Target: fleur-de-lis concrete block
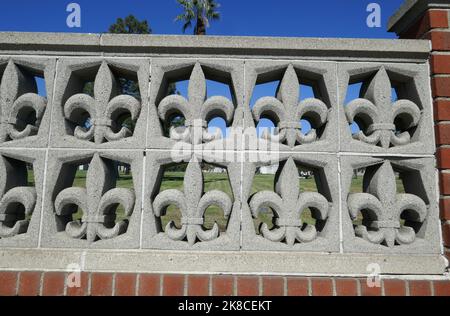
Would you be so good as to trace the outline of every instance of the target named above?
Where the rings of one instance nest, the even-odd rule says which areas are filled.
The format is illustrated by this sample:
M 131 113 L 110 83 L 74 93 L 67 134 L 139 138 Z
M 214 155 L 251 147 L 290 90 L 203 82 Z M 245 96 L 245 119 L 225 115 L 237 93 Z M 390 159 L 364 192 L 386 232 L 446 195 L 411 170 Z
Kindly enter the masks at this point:
M 146 155 L 146 169 L 148 173 L 146 187 L 143 224 L 146 229 L 143 233 L 143 247 L 157 249 L 210 250 L 238 250 L 240 246 L 240 187 L 241 167 L 240 163 L 222 161 L 218 163 L 214 161 L 214 157 L 206 155 L 200 156 L 193 152 L 185 152 L 179 163 L 187 163 L 182 190 L 175 189 L 161 190 L 160 188 L 164 174 L 164 168 L 175 163 L 169 152 L 161 151 L 149 151 Z M 202 163 L 213 163 L 227 170 L 232 194 L 231 196 L 220 190 L 205 191 L 205 180 L 202 169 Z M 206 210 L 212 206 L 217 207 L 226 219 L 226 226 L 224 231 L 220 231 L 216 220 L 210 229 L 205 228 Z M 162 228 L 162 218 L 170 206 L 175 206 L 181 214 L 180 227 L 176 227 L 174 222 L 170 221 Z
M 218 139 L 215 135 L 208 134 L 207 123 L 215 114 L 225 118 L 226 122 L 230 123 L 234 114 L 234 106 L 230 100 L 222 96 L 216 96 L 206 100 L 206 79 L 201 66 L 198 62 L 194 66 L 189 80 L 188 93 L 188 100 L 179 95 L 172 95 L 168 96 L 161 101 L 158 107 L 158 113 L 161 120 L 167 122 L 170 120 L 170 116 L 177 112 L 185 118 L 185 126 L 178 128 L 171 127 L 170 132 L 170 139 L 183 141 L 195 145 Z
M 312 98 L 307 99 L 299 103 L 299 82 L 293 66 L 289 65 L 280 83 L 277 98 L 271 97 L 264 97 L 256 101 L 252 111 L 256 122 L 265 117 L 270 118 L 277 123 L 278 133 L 275 135 L 265 131 L 262 137 L 268 140 L 282 143 L 285 142 L 291 148 L 297 144 L 308 144 L 317 141 L 317 136 L 316 129 L 312 128 L 308 133 L 303 134 L 300 120 L 304 117 L 310 117 L 312 120 L 312 126 L 320 128 L 327 122 L 328 111 L 327 106 L 320 100 Z
M 385 244 L 389 247 L 394 247 L 395 244 L 411 244 L 415 239 L 415 232 L 413 228 L 409 226 L 405 226 L 401 227 L 400 222 L 403 211 L 409 211 L 409 221 L 421 225 L 425 219 L 428 211 L 424 201 L 417 196 L 412 194 L 397 194 L 395 176 L 393 169 L 389 162 L 385 162 L 378 166 L 370 167 L 366 169 L 364 182 L 367 183 L 366 193 L 358 193 L 350 194 L 348 198 L 348 203 L 350 214 L 353 220 L 357 218 L 358 212 L 363 211 L 367 212 L 368 222 L 372 219 L 370 223 L 370 227 L 360 225 L 355 228 L 356 235 L 370 242 L 380 244 Z M 374 231 L 369 231 L 373 228 L 378 230 Z
M 45 154 L 45 150 L 34 150 L 0 149 L 0 247 L 17 247 L 22 248 L 37 247 L 38 243 L 39 226 L 42 204 L 42 191 L 44 170 Z
M 142 171 L 142 161 L 143 155 L 138 151 L 99 152 L 85 151 L 68 152 L 64 150 L 55 150 L 50 153 L 47 173 L 49 178 L 44 209 L 44 224 L 42 240 L 43 244 L 52 247 L 86 247 L 93 248 L 138 247 L 141 203 Z M 131 165 L 132 188 L 117 187 L 118 175 L 117 162 L 125 163 Z M 88 165 L 85 187 L 77 187 L 73 182 L 80 165 Z M 74 215 L 81 210 L 82 214 L 81 219 L 74 219 Z M 120 218 L 126 218 L 117 220 L 119 205 L 123 211 Z
M 171 148 L 179 141 L 192 148 L 207 144 L 212 145 L 221 150 L 234 150 L 240 148 L 240 140 L 233 138 L 240 138 L 242 133 L 225 136 L 224 131 L 216 130 L 214 134 L 209 132 L 208 125 L 214 118 L 222 118 L 225 122 L 226 127 L 242 128 L 243 106 L 243 63 L 231 60 L 182 59 L 177 61 L 165 59 L 153 59 L 152 64 L 152 74 L 150 104 L 149 132 L 153 137 L 148 139 L 148 148 Z M 208 91 L 207 79 L 228 85 L 230 90 L 230 96 L 210 95 L 211 91 Z M 184 80 L 188 80 L 187 97 L 177 94 L 167 96 L 167 88 L 170 83 L 175 83 Z M 170 127 L 171 120 L 177 116 L 184 117 L 184 126 Z
M 347 121 L 341 119 L 341 147 L 343 151 L 364 152 L 377 152 L 429 154 L 434 153 L 434 141 L 430 141 L 434 136 L 431 122 L 431 106 L 429 85 L 424 84 L 428 75 L 428 67 L 424 65 L 368 64 L 362 66 L 345 63 L 339 66 L 339 80 L 341 105 L 340 110 L 341 117 L 346 117 Z M 349 84 L 361 82 L 361 87 L 358 98 L 346 102 L 346 95 L 357 92 Z M 348 124 L 358 123 L 359 131 L 350 129 Z M 396 93 L 399 100 L 393 100 L 393 89 Z
M 338 135 L 332 132 L 337 123 L 337 115 L 335 85 L 334 65 L 325 63 L 279 62 L 259 62 L 251 61 L 246 64 L 246 110 L 244 114 L 245 127 L 256 127 L 261 119 L 269 119 L 275 126 L 275 131 L 264 130 L 256 146 L 248 140 L 244 148 L 266 150 L 323 151 L 336 152 L 338 147 Z M 267 96 L 260 97 L 252 103 L 252 97 L 256 92 L 257 85 L 270 82 L 279 82 L 275 95 L 270 95 L 271 91 L 266 89 Z M 300 84 L 311 86 L 314 92 L 314 97 L 305 98 L 300 95 Z M 312 127 L 307 131 L 301 120 L 307 120 Z
M 334 171 L 337 166 L 337 161 L 333 155 L 320 154 L 283 153 L 279 153 L 278 169 L 274 178 L 274 191 L 261 191 L 250 195 L 257 168 L 265 165 L 262 163 L 243 163 L 242 192 L 242 198 L 244 202 L 242 208 L 243 249 L 254 250 L 310 251 L 339 251 L 339 232 L 337 228 L 339 220 L 338 199 L 339 201 L 338 179 Z M 297 164 L 312 169 L 318 192 L 304 191 L 302 185 L 303 181 L 300 176 Z M 269 209 L 273 212 L 273 228 L 269 229 L 267 224 L 263 223 L 256 229 L 254 223 L 260 212 Z M 308 208 L 315 221 L 315 225 L 305 223 L 302 219 L 302 215 Z
M 94 59 L 90 58 L 81 62 L 69 59 L 62 59 L 59 63 L 59 69 L 55 94 L 55 106 L 53 115 L 55 124 L 52 130 L 52 141 L 56 147 L 97 148 L 144 148 L 145 146 L 148 105 L 149 62 L 145 60 L 126 60 Z M 137 92 L 127 91 L 122 87 L 124 80 L 127 85 L 130 81 Z M 85 86 L 89 82 L 93 83 L 92 97 L 86 93 Z M 129 120 L 131 125 L 134 125 L 134 131 L 128 126 L 123 124 L 125 119 Z
M 56 214 L 60 216 L 67 216 L 79 209 L 83 210 L 83 216 L 81 221 L 71 221 L 67 223 L 65 230 L 70 237 L 77 239 L 86 238 L 88 242 L 92 242 L 96 241 L 97 237 L 101 239 L 108 239 L 116 237 L 125 232 L 127 227 L 127 222 L 123 221 L 115 223 L 116 216 L 114 206 L 123 205 L 125 216 L 130 216 L 134 208 L 135 198 L 135 194 L 133 190 L 114 187 L 117 176 L 117 169 L 111 161 L 104 160 L 96 153 L 90 163 L 87 173 L 86 188 L 73 187 L 65 189 L 57 195 L 55 203 Z
M 182 240 L 186 239 L 190 246 L 194 245 L 197 239 L 200 241 L 210 241 L 217 238 L 219 234 L 219 228 L 216 222 L 211 230 L 205 230 L 201 227 L 204 223 L 204 217 L 206 209 L 212 205 L 217 205 L 222 209 L 225 216 L 229 216 L 232 208 L 232 201 L 225 193 L 217 190 L 211 191 L 204 193 L 203 183 L 204 181 L 199 161 L 194 156 L 188 164 L 185 174 L 184 185 L 184 192 L 177 190 L 166 190 L 157 195 L 153 203 L 153 208 L 156 216 L 160 217 L 167 207 L 173 204 L 177 206 L 181 212 L 181 229 L 177 229 L 172 221 L 167 224 L 165 231 L 170 239 L 175 240 Z
M 1 81 L 0 86 L 0 146 L 5 147 L 47 147 L 51 110 L 51 106 L 53 81 L 55 66 L 55 61 L 50 59 L 33 58 L 29 59 L 11 58 L 3 61 L 0 59 L 0 74 Z M 41 95 L 38 94 L 38 86 L 35 77 L 38 76 L 43 77 L 45 85 Z
M 329 207 L 328 202 L 325 197 L 318 193 L 312 192 L 308 192 L 300 193 L 300 187 L 298 177 L 294 175 L 299 174 L 293 158 L 289 158 L 286 162 L 280 165 L 281 171 L 277 174 L 275 188 L 276 192 L 266 191 L 259 192 L 252 196 L 250 203 L 253 217 L 257 218 L 259 211 L 263 208 L 270 208 L 274 211 L 275 221 L 275 228 L 270 231 L 266 223 L 261 224 L 260 231 L 264 238 L 274 242 L 278 242 L 285 241 L 287 245 L 293 246 L 295 242 L 310 242 L 317 238 L 317 231 L 315 226 L 308 224 L 303 227 L 303 222 L 301 216 L 305 209 L 310 208 L 320 221 L 327 220 Z
M 386 159 L 374 157 L 363 157 L 355 156 L 341 158 L 342 173 L 346 176 L 342 176 L 342 185 L 343 208 L 348 213 L 343 216 L 344 240 L 344 251 L 371 252 L 412 253 L 439 253 L 438 210 L 435 200 L 433 158 Z M 353 170 L 365 170 L 362 185 L 362 193 L 354 193 L 350 192 Z M 403 183 L 404 193 L 397 187 Z M 400 178 L 397 180 L 395 171 L 398 172 Z

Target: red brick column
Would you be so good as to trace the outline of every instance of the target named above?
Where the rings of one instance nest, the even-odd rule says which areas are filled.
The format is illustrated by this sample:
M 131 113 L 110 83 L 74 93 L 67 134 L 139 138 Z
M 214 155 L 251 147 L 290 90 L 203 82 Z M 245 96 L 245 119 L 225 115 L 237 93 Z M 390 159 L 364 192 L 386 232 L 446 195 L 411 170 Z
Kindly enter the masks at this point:
M 437 150 L 436 154 L 437 160 L 437 166 L 439 170 L 440 192 L 440 203 L 443 237 L 446 256 L 450 259 L 450 17 L 450 4 L 441 4 L 430 1 L 419 1 L 416 5 L 404 13 L 403 18 L 400 19 L 391 27 L 401 39 L 429 39 L 432 43 L 432 54 L 430 60 L 432 91 L 434 102 L 434 108 L 435 130 Z M 408 21 L 413 21 L 408 28 Z M 424 8 L 425 12 L 421 12 Z

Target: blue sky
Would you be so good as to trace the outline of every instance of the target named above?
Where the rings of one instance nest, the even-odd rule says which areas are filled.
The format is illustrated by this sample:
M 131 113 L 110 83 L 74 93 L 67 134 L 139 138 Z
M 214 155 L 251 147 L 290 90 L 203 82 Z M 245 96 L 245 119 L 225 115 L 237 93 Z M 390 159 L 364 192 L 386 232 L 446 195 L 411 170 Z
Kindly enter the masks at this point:
M 395 35 L 386 32 L 387 20 L 404 0 L 247 0 L 243 1 L 233 0 L 220 0 L 222 17 L 220 22 L 212 25 L 207 34 L 214 35 L 288 36 L 329 37 L 393 38 Z M 147 19 L 155 34 L 181 34 L 181 25 L 173 21 L 175 16 L 182 11 L 175 0 L 128 0 L 124 1 L 90 0 L 40 0 L 36 1 L 28 0 L 15 0 L 13 1 L 3 1 L 0 13 L 0 31 L 31 31 L 54 32 L 88 32 L 93 33 L 106 32 L 110 24 L 114 22 L 117 17 L 123 17 L 129 14 L 133 14 L 140 19 Z M 70 29 L 66 25 L 66 6 L 73 1 L 81 5 L 82 12 L 82 27 Z M 366 27 L 367 5 L 374 2 L 380 4 L 382 9 L 382 28 L 370 28 Z
M 396 38 L 395 34 L 386 32 L 388 19 L 400 6 L 404 0 L 242 0 L 220 0 L 222 17 L 220 21 L 212 24 L 207 33 L 211 35 L 277 36 L 300 37 L 340 37 L 373 38 Z M 110 24 L 114 23 L 117 18 L 132 14 L 138 18 L 148 20 L 154 34 L 182 34 L 181 23 L 174 23 L 174 17 L 182 11 L 175 0 L 129 0 L 125 1 L 89 0 L 41 0 L 37 1 L 25 0 L 4 1 L 0 13 L 0 31 L 59 32 L 101 33 L 107 31 Z M 69 28 L 66 24 L 67 13 L 66 8 L 70 2 L 77 2 L 81 7 L 81 28 Z M 374 2 L 378 3 L 381 7 L 382 24 L 380 28 L 369 28 L 366 24 L 366 19 L 369 14 L 366 10 L 367 5 Z M 272 91 L 275 86 L 270 84 L 255 91 L 254 100 Z M 209 95 L 225 94 L 224 88 L 219 85 L 211 84 Z M 355 88 L 349 91 L 348 100 L 357 97 L 358 92 Z M 302 98 L 312 97 L 311 93 L 306 89 L 302 94 Z M 221 122 L 217 121 L 211 125 L 222 126 Z M 186 87 L 180 84 L 179 89 L 183 91 Z M 269 126 L 271 123 L 265 122 L 262 126 Z M 187 34 L 192 32 L 188 29 Z

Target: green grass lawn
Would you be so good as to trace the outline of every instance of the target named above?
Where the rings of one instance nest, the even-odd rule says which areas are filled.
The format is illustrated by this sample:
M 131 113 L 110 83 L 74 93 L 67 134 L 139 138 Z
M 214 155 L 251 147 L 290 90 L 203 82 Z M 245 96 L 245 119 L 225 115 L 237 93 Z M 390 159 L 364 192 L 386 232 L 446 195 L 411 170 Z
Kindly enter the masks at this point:
M 225 192 L 233 201 L 233 196 L 227 173 L 210 173 L 204 172 L 204 180 L 205 192 L 213 190 L 217 190 Z M 220 230 L 225 231 L 228 219 L 224 217 L 222 210 L 215 206 L 211 206 L 206 210 L 204 228 L 211 229 L 216 221 L 219 226 Z M 176 189 L 183 190 L 183 186 L 184 172 L 165 172 L 160 191 L 171 189 Z M 252 194 L 256 192 L 268 190 L 273 192 L 274 180 L 274 175 L 267 175 L 257 174 L 254 178 L 252 189 Z M 180 228 L 180 222 L 181 214 L 175 206 L 170 206 L 165 215 L 161 217 L 163 230 L 169 221 L 174 221 L 176 226 Z M 272 222 L 273 214 L 269 209 L 262 211 L 257 219 L 254 219 L 255 227 L 259 227 L 260 223 L 264 222 L 268 224 L 269 228 L 273 226 Z M 302 192 L 307 191 L 317 192 L 317 188 L 315 183 L 314 178 L 304 179 L 299 179 L 300 187 Z M 131 175 L 121 174 L 116 186 L 122 188 L 133 188 L 132 179 Z M 86 177 L 86 171 L 78 171 L 75 178 L 73 186 L 78 187 L 85 187 Z M 355 193 L 362 192 L 362 175 L 352 179 L 351 193 Z M 315 224 L 315 219 L 311 217 L 311 212 L 307 209 L 302 213 L 301 217 L 304 222 L 310 224 Z M 125 219 L 123 207 L 119 206 L 117 212 L 117 221 Z M 397 178 L 397 186 L 399 194 L 404 192 L 402 182 Z M 74 219 L 80 219 L 82 215 L 81 209 L 74 215 Z M 30 185 L 33 185 L 33 177 L 32 172 L 29 172 L 29 179 Z M 362 221 L 360 217 L 354 224 L 358 224 Z

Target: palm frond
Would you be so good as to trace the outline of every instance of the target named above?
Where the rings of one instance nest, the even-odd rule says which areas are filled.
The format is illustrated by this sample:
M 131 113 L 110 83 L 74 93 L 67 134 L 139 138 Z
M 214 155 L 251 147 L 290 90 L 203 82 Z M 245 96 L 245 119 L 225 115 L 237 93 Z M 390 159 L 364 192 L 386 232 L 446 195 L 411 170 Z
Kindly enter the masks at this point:
M 185 23 L 184 24 L 182 30 L 183 28 L 183 33 L 185 33 L 187 29 L 191 27 L 192 26 L 192 22 L 190 20 Z

